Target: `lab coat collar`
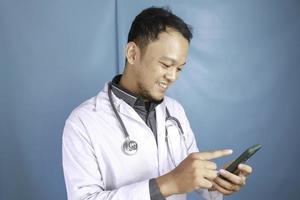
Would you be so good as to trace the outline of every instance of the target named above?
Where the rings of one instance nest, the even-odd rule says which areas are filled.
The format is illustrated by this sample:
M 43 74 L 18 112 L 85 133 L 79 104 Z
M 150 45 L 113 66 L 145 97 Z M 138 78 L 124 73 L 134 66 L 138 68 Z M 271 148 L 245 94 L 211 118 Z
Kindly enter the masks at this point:
M 113 92 L 112 94 L 113 102 L 118 112 L 127 116 L 142 123 L 145 123 L 135 110 L 124 101 L 116 96 Z M 108 96 L 108 83 L 105 83 L 105 85 L 102 91 L 96 96 L 96 100 L 95 105 L 96 111 L 98 111 L 100 110 L 100 106 L 104 103 L 109 106 L 109 110 L 110 108 L 111 107 Z M 165 109 L 166 111 L 165 98 L 160 104 L 155 107 L 156 112 L 156 116 L 160 116 L 157 118 L 157 122 L 165 121 Z M 105 102 L 102 101 L 105 100 Z
M 141 117 L 139 115 L 134 109 L 134 108 L 130 106 L 124 101 L 120 99 L 118 99 L 115 95 L 114 97 L 120 101 L 119 108 L 119 110 L 117 107 L 118 112 L 119 112 L 124 115 L 142 123 L 145 124 L 145 123 Z M 160 120 L 165 120 L 165 110 L 166 108 L 164 100 L 160 103 L 161 104 L 156 105 L 155 109 L 157 113 L 156 112 L 156 116 L 162 116 L 164 117 Z M 157 125 L 158 127 L 158 122 Z M 163 113 L 160 113 L 161 112 Z
M 138 107 L 142 107 L 142 109 L 148 110 L 144 107 L 146 107 L 146 101 L 149 105 L 149 111 L 153 110 L 158 105 L 162 102 L 162 100 L 158 101 L 154 101 L 147 102 L 143 97 L 135 95 L 135 94 L 125 88 L 124 88 L 119 85 L 118 85 L 121 79 L 122 75 L 123 74 L 119 74 L 114 77 L 111 83 L 112 85 L 112 91 L 118 98 L 123 100 L 128 104 L 135 109 Z
M 112 81 L 111 83 L 112 85 L 112 91 L 119 99 L 123 99 L 126 102 L 131 106 L 134 107 L 138 99 L 138 97 L 134 94 L 127 90 L 128 89 L 123 88 L 117 84 L 119 83 L 122 76 L 122 74 L 118 74 L 120 75 L 115 76 Z
M 101 108 L 101 105 L 103 108 L 103 105 L 110 105 L 109 109 L 111 109 L 110 107 L 111 107 L 109 99 L 108 94 L 108 86 L 109 82 L 105 83 L 103 90 L 99 92 L 97 96 L 96 97 L 96 102 L 95 107 L 98 112 Z M 116 97 L 114 93 L 112 93 L 112 99 L 115 106 L 118 112 L 119 112 L 120 108 L 120 104 L 125 101 Z

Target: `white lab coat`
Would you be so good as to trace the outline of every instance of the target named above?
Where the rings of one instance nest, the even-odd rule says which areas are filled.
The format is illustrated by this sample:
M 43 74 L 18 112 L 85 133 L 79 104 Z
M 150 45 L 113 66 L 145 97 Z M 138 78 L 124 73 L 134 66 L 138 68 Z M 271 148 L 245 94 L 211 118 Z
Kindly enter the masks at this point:
M 151 130 L 133 108 L 113 94 L 113 100 L 117 110 L 126 127 L 131 139 L 138 143 L 138 150 L 136 154 L 131 156 L 124 154 L 122 147 L 125 137 L 122 129 L 113 111 L 108 98 L 108 86 L 106 84 L 103 90 L 96 96 L 88 100 L 75 109 L 66 121 L 63 136 L 63 166 L 68 198 L 70 200 L 88 199 L 92 200 L 150 200 L 149 187 L 149 179 L 157 177 L 166 173 L 174 168 L 168 154 L 165 139 L 165 121 L 166 115 L 165 111 L 167 106 L 170 114 L 179 120 L 186 135 L 186 141 L 190 153 L 198 150 L 194 136 L 182 106 L 176 101 L 170 98 L 165 97 L 163 102 L 156 107 L 157 133 L 157 143 Z M 187 156 L 182 146 L 178 145 L 177 149 L 172 149 L 176 154 L 176 159 L 177 164 Z M 207 190 L 202 190 L 202 196 L 206 199 L 222 199 L 222 195 L 216 192 L 209 193 Z M 169 196 L 167 199 L 181 200 L 186 199 L 186 194 Z M 180 137 L 178 132 L 176 133 L 169 133 L 176 137 Z M 216 197 L 211 198 L 212 195 Z

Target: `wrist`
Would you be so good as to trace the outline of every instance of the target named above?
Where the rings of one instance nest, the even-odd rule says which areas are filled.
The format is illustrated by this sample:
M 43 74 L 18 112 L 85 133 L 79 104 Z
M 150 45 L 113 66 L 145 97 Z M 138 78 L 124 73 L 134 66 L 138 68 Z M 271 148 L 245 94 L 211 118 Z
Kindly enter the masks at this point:
M 164 175 L 156 178 L 156 181 L 161 193 L 164 197 L 167 197 L 172 195 L 178 193 L 177 191 L 177 187 L 174 180 L 173 175 L 170 173 L 168 173 Z

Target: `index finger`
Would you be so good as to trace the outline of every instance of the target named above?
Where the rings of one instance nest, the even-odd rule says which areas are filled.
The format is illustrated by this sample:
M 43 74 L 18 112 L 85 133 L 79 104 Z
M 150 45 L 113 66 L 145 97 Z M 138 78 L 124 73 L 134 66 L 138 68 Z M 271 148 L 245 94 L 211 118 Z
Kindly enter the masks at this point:
M 204 152 L 200 152 L 194 153 L 195 158 L 202 160 L 209 160 L 222 157 L 227 156 L 232 154 L 234 152 L 230 149 L 222 149 L 224 150 L 219 150 Z

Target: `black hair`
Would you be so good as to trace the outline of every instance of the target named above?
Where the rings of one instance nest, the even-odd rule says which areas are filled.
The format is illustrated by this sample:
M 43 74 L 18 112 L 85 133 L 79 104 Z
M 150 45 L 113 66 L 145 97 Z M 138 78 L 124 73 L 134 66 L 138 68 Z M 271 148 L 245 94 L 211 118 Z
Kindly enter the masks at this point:
M 169 7 L 164 7 L 160 8 L 158 7 L 151 7 L 144 10 L 139 14 L 137 15 L 132 23 L 128 36 L 128 42 L 132 41 L 136 43 L 143 52 L 149 43 L 156 40 L 161 32 L 165 32 L 167 28 L 171 28 L 177 31 L 182 34 L 184 38 L 186 38 L 189 43 L 193 36 L 192 33 L 192 27 L 184 22 L 181 18 L 173 14 Z

